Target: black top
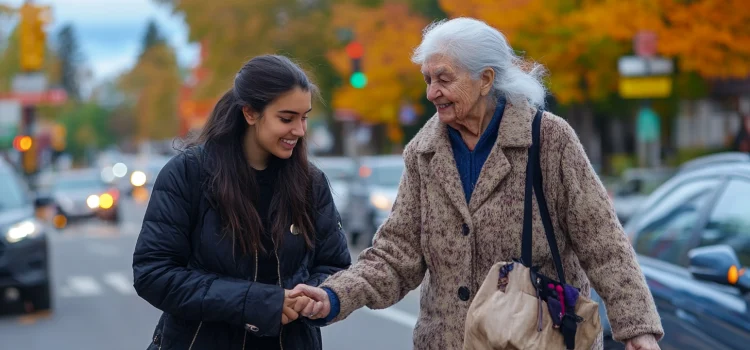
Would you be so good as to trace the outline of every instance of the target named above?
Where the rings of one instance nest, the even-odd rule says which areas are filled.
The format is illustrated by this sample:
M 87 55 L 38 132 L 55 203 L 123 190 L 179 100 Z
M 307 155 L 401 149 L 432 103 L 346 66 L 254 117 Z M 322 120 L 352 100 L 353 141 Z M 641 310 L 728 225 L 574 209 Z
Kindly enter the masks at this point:
M 273 241 L 271 232 L 272 222 L 269 217 L 269 212 L 272 199 L 274 194 L 275 182 L 278 171 L 278 167 L 277 162 L 271 161 L 265 170 L 254 170 L 259 189 L 259 195 L 256 209 L 261 219 L 264 230 L 261 236 L 261 243 L 266 253 L 259 252 L 258 261 L 258 282 L 266 284 L 278 285 L 278 262 L 275 251 L 275 245 Z M 280 346 L 278 337 L 254 337 L 252 343 L 260 349 L 267 349 L 269 350 L 280 349 Z
M 275 182 L 278 172 L 279 167 L 276 161 L 271 161 L 266 169 L 260 171 L 254 170 L 259 189 L 259 195 L 256 209 L 262 221 L 262 224 L 265 229 L 261 236 L 261 243 L 266 253 L 259 252 L 258 263 L 259 267 L 258 274 L 258 282 L 269 284 L 278 284 L 278 261 L 275 252 L 275 245 L 273 241 L 271 230 L 272 222 L 269 217 L 269 213 L 271 202 L 275 192 Z

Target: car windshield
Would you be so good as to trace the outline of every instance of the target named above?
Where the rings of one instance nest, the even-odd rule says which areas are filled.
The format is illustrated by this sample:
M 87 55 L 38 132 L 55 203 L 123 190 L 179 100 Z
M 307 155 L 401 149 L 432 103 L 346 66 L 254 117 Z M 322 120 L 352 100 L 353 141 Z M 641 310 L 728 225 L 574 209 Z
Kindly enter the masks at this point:
M 0 196 L 0 210 L 5 210 L 17 208 L 24 206 L 26 202 L 24 191 L 18 179 L 14 174 L 5 172 L 0 172 L 0 192 L 3 196 Z
M 367 182 L 373 185 L 387 187 L 398 187 L 404 169 L 404 165 L 382 165 L 370 167 L 371 171 L 370 176 L 367 176 Z
M 87 189 L 95 189 L 100 188 L 104 186 L 100 178 L 96 175 L 83 174 L 85 175 L 74 176 L 68 177 L 58 178 L 54 186 L 54 191 L 73 191 Z

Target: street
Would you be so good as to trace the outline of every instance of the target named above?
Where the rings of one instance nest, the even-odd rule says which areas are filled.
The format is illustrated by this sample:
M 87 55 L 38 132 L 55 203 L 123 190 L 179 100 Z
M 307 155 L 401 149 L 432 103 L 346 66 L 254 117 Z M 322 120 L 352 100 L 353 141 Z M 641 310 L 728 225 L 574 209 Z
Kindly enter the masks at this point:
M 147 347 L 160 314 L 158 310 L 136 295 L 132 285 L 132 254 L 146 206 L 125 198 L 121 204 L 122 222 L 118 225 L 92 220 L 73 224 L 50 236 L 51 267 L 53 278 L 53 312 L 0 316 L 0 337 L 3 349 L 39 350 L 52 348 L 81 350 L 92 349 L 133 350 Z M 357 311 L 344 321 L 322 329 L 324 349 L 338 350 L 353 349 L 411 349 L 412 328 L 418 316 L 418 290 L 412 292 L 398 304 L 386 310 L 373 311 L 365 308 Z

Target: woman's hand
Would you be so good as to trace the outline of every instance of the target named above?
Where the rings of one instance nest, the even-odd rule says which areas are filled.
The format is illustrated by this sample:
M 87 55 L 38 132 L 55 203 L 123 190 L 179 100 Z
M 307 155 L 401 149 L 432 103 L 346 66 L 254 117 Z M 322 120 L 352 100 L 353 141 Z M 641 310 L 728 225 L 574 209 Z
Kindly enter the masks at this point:
M 303 284 L 298 284 L 292 291 L 291 296 L 305 296 L 313 301 L 308 303 L 302 311 L 302 316 L 306 317 L 312 320 L 326 318 L 330 312 L 331 307 L 329 298 L 328 297 L 328 293 L 323 289 Z
M 282 312 L 282 324 L 285 325 L 297 319 L 300 313 L 307 308 L 309 304 L 316 304 L 309 297 L 302 295 L 293 295 L 293 291 L 289 290 L 285 290 L 285 298 L 283 307 Z
M 627 340 L 626 345 L 626 350 L 661 350 L 655 338 L 652 334 L 644 334 L 631 339 Z

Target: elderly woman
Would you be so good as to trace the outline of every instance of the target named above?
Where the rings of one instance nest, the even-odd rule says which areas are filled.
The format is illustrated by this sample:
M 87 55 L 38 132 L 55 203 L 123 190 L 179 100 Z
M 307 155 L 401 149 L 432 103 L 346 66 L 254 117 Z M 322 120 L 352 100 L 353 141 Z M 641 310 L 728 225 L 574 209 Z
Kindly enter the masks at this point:
M 501 33 L 479 20 L 459 18 L 434 24 L 425 30 L 423 40 L 413 55 L 413 61 L 420 65 L 427 87 L 427 97 L 437 108 L 437 112 L 404 149 L 405 169 L 391 215 L 378 231 L 372 247 L 362 252 L 355 266 L 334 275 L 319 287 L 298 286 L 295 291 L 320 301 L 300 314 L 330 323 L 342 320 L 362 306 L 380 310 L 393 305 L 421 284 L 421 310 L 414 334 L 414 349 L 461 349 L 463 342 L 466 315 L 475 294 L 494 263 L 520 257 L 526 164 L 532 140 L 531 125 L 537 109 L 544 106 L 545 89 L 540 77 L 544 67 L 523 65 Z M 658 349 L 657 341 L 663 334 L 660 319 L 633 250 L 619 223 L 605 190 L 593 169 L 573 129 L 562 119 L 550 113 L 544 113 L 541 125 L 541 163 L 545 192 L 567 280 L 588 296 L 592 285 L 600 293 L 607 308 L 615 339 L 626 342 L 629 349 Z M 539 214 L 535 209 L 533 216 L 533 257 L 540 257 L 541 272 L 553 277 L 555 270 Z M 601 348 L 601 334 L 593 347 Z

